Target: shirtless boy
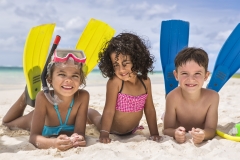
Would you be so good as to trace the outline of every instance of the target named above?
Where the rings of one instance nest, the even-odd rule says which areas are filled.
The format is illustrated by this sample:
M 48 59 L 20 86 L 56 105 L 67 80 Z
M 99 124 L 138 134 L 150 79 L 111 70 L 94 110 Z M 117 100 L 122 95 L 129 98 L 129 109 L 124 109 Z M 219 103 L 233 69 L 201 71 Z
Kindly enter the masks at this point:
M 177 81 L 179 81 L 179 86 L 173 90 L 167 95 L 166 100 L 166 106 L 164 120 L 164 127 L 163 132 L 164 134 L 175 138 L 178 143 L 184 143 L 186 140 L 186 134 L 188 131 L 191 135 L 194 143 L 197 144 L 210 139 L 214 138 L 216 130 L 218 118 L 218 110 L 219 96 L 217 92 L 208 89 L 202 88 L 204 81 L 206 81 L 209 76 L 208 65 L 208 57 L 207 53 L 203 50 L 199 48 L 189 47 L 179 52 L 174 61 L 175 65 L 174 75 Z

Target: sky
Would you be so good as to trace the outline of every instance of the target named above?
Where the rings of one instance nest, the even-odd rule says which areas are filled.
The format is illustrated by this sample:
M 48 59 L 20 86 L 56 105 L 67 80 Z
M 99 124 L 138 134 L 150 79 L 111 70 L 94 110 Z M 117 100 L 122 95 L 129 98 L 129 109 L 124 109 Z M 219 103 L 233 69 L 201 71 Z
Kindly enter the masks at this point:
M 61 40 L 58 48 L 74 48 L 85 26 L 90 19 L 93 18 L 103 21 L 108 24 L 116 30 L 115 36 L 122 32 L 133 32 L 140 36 L 145 37 L 150 43 L 150 52 L 155 56 L 154 71 L 162 70 L 159 51 L 160 45 L 160 32 L 161 22 L 165 20 L 177 19 L 190 22 L 189 41 L 188 46 L 202 48 L 209 54 L 209 70 L 212 71 L 219 52 L 225 41 L 240 21 L 239 3 L 238 0 L 127 0 L 67 0 L 20 0 L 0 0 L 0 66 L 22 66 L 22 57 L 25 43 L 28 33 L 32 27 L 48 23 L 56 23 L 53 38 L 57 35 L 61 35 Z M 53 40 L 52 39 L 49 50 L 51 47 Z

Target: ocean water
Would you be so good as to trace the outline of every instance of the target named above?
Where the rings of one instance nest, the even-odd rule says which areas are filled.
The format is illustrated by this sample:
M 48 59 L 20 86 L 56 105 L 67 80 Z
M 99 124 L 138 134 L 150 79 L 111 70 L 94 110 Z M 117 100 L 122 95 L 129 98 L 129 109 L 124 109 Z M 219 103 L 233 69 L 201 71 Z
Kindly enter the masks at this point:
M 10 90 L 17 89 L 24 89 L 26 83 L 23 71 L 23 68 L 19 67 L 0 67 L 0 90 L 7 90 L 12 89 Z M 104 78 L 99 70 L 93 70 L 87 77 L 86 82 L 88 87 L 89 86 L 93 86 L 106 85 L 108 78 Z M 161 71 L 156 71 L 154 72 L 149 74 L 152 84 L 164 84 L 163 75 Z

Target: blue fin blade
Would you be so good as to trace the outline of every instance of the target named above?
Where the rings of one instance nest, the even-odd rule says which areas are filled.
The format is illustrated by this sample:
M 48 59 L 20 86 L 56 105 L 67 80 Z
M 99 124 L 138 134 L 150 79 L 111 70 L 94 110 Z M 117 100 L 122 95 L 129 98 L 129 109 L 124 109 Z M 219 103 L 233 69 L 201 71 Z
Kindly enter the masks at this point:
M 224 44 L 219 53 L 216 61 L 212 75 L 210 80 L 207 86 L 208 89 L 210 89 L 214 90 L 218 92 L 234 73 L 239 69 L 240 65 L 240 24 L 238 24 L 232 32 Z
M 165 89 L 166 94 L 167 94 L 172 90 L 178 86 L 178 82 L 175 78 L 173 74 L 173 70 L 175 70 L 174 60 L 178 52 L 182 50 L 184 48 L 188 46 L 189 32 L 189 22 L 184 21 L 180 20 L 169 20 L 165 21 L 162 21 L 160 35 L 160 55 L 162 67 L 163 75 L 164 75 Z

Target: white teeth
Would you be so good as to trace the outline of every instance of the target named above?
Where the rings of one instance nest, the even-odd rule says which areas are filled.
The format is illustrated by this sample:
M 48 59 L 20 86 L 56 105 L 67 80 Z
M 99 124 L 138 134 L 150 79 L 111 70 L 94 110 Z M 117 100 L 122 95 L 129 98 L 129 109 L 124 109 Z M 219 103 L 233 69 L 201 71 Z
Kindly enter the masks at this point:
M 69 89 L 73 87 L 69 86 L 63 86 L 63 88 L 68 88 Z

